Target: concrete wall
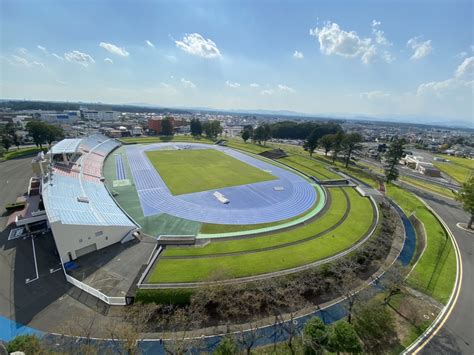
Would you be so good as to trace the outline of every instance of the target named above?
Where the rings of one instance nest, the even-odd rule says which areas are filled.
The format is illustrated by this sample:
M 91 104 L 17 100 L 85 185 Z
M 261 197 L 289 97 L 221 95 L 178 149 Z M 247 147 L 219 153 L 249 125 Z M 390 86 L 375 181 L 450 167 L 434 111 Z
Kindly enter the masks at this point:
M 95 243 L 98 250 L 121 241 L 129 232 L 135 229 L 135 228 L 117 226 L 103 226 L 81 225 L 64 225 L 59 222 L 53 222 L 51 227 L 58 251 L 64 263 L 70 260 L 69 253 L 71 253 L 72 260 L 76 259 L 76 250 L 78 250 Z

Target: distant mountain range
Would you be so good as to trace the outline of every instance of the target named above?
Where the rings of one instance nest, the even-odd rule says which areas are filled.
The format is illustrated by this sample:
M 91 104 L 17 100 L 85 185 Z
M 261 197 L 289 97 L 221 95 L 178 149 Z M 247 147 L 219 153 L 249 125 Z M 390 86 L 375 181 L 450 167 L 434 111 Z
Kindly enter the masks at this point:
M 474 118 L 470 119 L 454 119 L 443 117 L 420 115 L 395 115 L 397 114 L 381 115 L 353 114 L 341 113 L 325 113 L 311 114 L 288 110 L 245 109 L 219 109 L 207 107 L 195 107 L 177 106 L 173 107 L 144 103 L 107 104 L 99 102 L 45 101 L 38 100 L 33 102 L 49 103 L 47 102 L 56 103 L 79 104 L 85 106 L 105 106 L 109 108 L 113 106 L 113 108 L 119 110 L 121 106 L 128 109 L 132 106 L 139 108 L 145 109 L 165 111 L 190 111 L 229 114 L 261 115 L 293 118 L 312 119 L 324 119 L 347 120 L 374 122 L 386 122 L 424 125 L 465 129 L 474 130 Z M 21 102 L 25 100 L 5 99 L 0 98 L 0 102 L 10 101 Z

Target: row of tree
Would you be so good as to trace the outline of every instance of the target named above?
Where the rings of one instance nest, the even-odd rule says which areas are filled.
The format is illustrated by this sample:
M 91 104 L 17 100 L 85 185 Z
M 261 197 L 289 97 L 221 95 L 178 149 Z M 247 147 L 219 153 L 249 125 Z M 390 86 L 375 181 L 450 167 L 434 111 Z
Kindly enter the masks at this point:
M 320 131 L 317 128 L 312 131 L 303 144 L 303 148 L 312 156 L 317 147 L 321 147 L 325 152 L 326 157 L 328 152 L 332 151 L 332 160 L 335 161 L 340 153 L 344 153 L 345 165 L 347 167 L 354 152 L 361 148 L 362 136 L 358 133 L 345 133 L 341 130 L 334 134 L 326 134 L 322 136 Z
M 212 139 L 216 139 L 218 135 L 222 133 L 223 129 L 219 121 L 215 120 L 202 122 L 198 119 L 193 118 L 190 123 L 190 129 L 192 137 L 200 137 L 204 133 L 207 138 Z
M 63 130 L 60 126 L 46 123 L 42 121 L 31 121 L 27 123 L 26 128 L 29 134 L 38 148 L 43 148 L 43 144 L 51 145 L 55 141 L 63 139 L 65 135 Z
M 280 121 L 282 122 L 277 122 L 270 125 L 271 133 L 272 137 L 278 139 L 288 139 L 303 140 L 307 138 L 309 133 L 316 130 L 320 137 L 327 134 L 333 134 L 343 130 L 340 125 L 334 122 L 322 122 L 306 121 L 302 122 L 286 121 Z
M 8 123 L 4 128 L 1 133 L 1 143 L 3 148 L 8 152 L 11 146 L 15 145 L 18 149 L 19 147 L 21 142 L 16 132 L 16 128 L 14 124 L 12 123 Z

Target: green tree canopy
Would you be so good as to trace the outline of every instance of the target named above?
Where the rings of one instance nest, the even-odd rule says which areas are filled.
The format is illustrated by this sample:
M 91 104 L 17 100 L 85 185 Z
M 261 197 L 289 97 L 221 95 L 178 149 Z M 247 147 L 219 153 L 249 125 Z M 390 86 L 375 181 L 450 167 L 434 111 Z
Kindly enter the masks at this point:
M 397 340 L 397 336 L 395 330 L 395 324 L 394 317 L 388 307 L 383 305 L 378 299 L 373 299 L 363 303 L 359 303 L 355 310 L 354 325 L 356 331 L 362 341 L 367 352 L 378 354 L 385 353 Z
M 468 221 L 467 227 L 471 230 L 474 220 L 474 175 L 471 175 L 467 181 L 463 183 L 462 187 L 456 195 L 456 200 L 462 203 L 464 209 L 470 216 L 469 223 Z
M 386 159 L 385 170 L 386 181 L 389 182 L 397 180 L 399 173 L 397 167 L 398 164 L 403 155 L 403 149 L 405 142 L 403 139 L 394 139 L 391 143 L 385 155 Z
M 203 135 L 202 134 L 202 126 L 201 122 L 198 117 L 197 119 L 193 118 L 190 123 L 190 127 L 191 135 L 195 137 Z
M 350 134 L 345 134 L 343 141 L 342 140 L 343 149 L 345 156 L 345 166 L 347 169 L 351 157 L 354 152 L 355 151 L 361 148 L 362 136 L 358 133 L 348 133 Z
M 327 134 L 323 136 L 318 140 L 318 142 L 319 146 L 323 148 L 325 152 L 325 156 L 327 156 L 328 152 L 332 149 L 333 141 L 333 135 L 331 134 Z
M 303 331 L 303 340 L 306 354 L 322 354 L 328 342 L 328 337 L 329 335 L 327 326 L 324 323 L 319 317 L 312 317 L 305 325 Z
M 338 354 L 342 352 L 347 353 L 362 353 L 362 345 L 352 324 L 350 324 L 344 320 L 338 322 L 333 325 L 329 337 L 328 344 L 328 348 L 331 352 L 335 352 Z
M 213 353 L 213 354 L 218 355 L 231 355 L 238 354 L 238 348 L 233 338 L 229 336 L 224 336 L 221 340 Z
M 161 122 L 161 134 L 167 136 L 171 136 L 174 134 L 173 129 L 173 122 L 171 117 L 164 117 Z
M 304 142 L 303 145 L 304 150 L 309 152 L 310 156 L 312 156 L 314 152 L 318 145 L 319 135 L 318 129 L 317 131 L 316 127 L 309 135 Z
M 207 137 L 210 139 L 215 139 L 218 135 L 222 133 L 223 129 L 221 126 L 220 121 L 214 120 L 212 121 L 208 121 L 203 123 L 202 125 L 202 129 Z

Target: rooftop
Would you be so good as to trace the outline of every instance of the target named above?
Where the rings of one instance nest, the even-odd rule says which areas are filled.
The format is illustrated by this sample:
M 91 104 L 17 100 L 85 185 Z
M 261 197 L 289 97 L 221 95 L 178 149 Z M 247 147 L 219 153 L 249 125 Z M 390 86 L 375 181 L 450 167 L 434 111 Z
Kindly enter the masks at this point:
M 57 143 L 52 147 L 50 151 L 53 155 L 66 153 L 67 154 L 76 153 L 82 140 L 83 139 L 64 139 Z

